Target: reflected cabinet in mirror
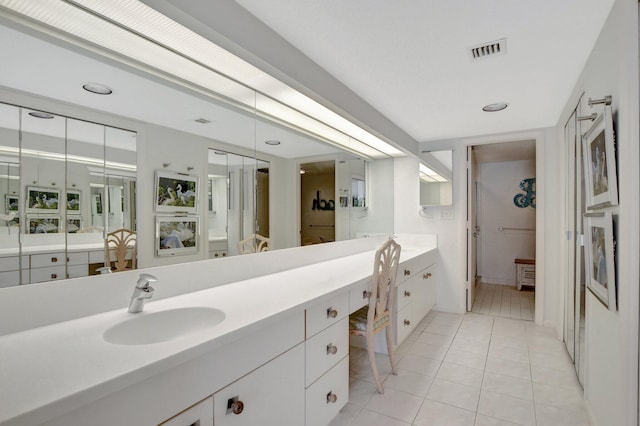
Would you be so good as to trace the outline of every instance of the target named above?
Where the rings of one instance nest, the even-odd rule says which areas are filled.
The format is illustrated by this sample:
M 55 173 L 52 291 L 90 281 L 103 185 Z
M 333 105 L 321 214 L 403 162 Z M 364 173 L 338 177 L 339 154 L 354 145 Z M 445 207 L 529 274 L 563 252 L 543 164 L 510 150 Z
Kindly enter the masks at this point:
M 423 206 L 451 206 L 453 203 L 453 150 L 436 151 L 421 152 L 419 170 L 420 188 L 420 204 Z
M 4 203 L 0 225 L 0 286 L 4 287 L 77 277 L 93 274 L 112 260 L 105 255 L 105 236 L 116 229 L 125 228 L 135 232 L 135 221 L 136 133 L 18 106 L 0 104 L 0 198 Z M 133 245 L 127 252 L 130 261 L 136 257 Z

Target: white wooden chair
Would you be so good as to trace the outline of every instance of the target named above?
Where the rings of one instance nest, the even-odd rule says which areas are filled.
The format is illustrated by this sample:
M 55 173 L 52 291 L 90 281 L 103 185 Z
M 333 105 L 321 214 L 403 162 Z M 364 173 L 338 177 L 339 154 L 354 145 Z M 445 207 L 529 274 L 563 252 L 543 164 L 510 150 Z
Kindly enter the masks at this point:
M 270 239 L 259 234 L 252 234 L 243 240 L 239 241 L 238 246 L 239 253 L 242 254 L 256 253 L 270 250 L 269 249 Z
M 122 228 L 109 233 L 104 241 L 105 261 L 104 266 L 111 268 L 111 251 L 115 253 L 116 259 L 114 263 L 114 272 L 118 272 L 132 269 L 136 269 L 136 232 Z M 131 255 L 128 255 L 129 250 L 131 250 Z
M 376 334 L 386 331 L 386 339 L 389 358 L 393 374 L 397 374 L 391 331 L 390 327 L 393 315 L 396 281 L 396 277 L 399 261 L 401 246 L 391 238 L 376 251 L 371 287 L 368 293 L 370 303 L 349 316 L 349 331 L 351 335 L 358 335 L 366 337 L 368 356 L 379 393 L 384 393 L 384 389 L 377 369 L 374 344 Z

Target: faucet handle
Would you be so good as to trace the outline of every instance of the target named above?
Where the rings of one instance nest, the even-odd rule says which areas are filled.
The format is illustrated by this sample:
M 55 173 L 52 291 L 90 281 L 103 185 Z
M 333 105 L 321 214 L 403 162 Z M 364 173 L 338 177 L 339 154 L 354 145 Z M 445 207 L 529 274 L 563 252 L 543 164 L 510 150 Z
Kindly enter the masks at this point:
M 158 278 L 150 274 L 142 273 L 144 274 L 140 274 L 139 278 L 136 285 L 138 288 L 149 287 L 150 283 L 158 281 Z

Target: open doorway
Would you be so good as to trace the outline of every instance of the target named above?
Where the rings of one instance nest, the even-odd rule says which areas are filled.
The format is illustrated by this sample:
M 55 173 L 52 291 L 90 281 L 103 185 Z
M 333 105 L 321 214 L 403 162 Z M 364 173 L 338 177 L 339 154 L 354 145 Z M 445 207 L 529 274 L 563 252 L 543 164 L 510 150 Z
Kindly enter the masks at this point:
M 494 143 L 472 146 L 468 150 L 468 289 L 467 311 L 533 321 L 535 317 L 535 276 L 536 210 L 535 198 L 536 186 L 536 140 Z
M 300 201 L 301 246 L 335 241 L 335 160 L 308 163 L 300 164 Z

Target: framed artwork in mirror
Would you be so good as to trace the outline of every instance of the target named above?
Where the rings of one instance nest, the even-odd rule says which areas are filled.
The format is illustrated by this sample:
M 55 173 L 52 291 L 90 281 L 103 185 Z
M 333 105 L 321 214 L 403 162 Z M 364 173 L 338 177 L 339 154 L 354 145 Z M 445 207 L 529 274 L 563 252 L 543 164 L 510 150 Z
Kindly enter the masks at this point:
M 618 195 L 615 146 L 611 106 L 605 106 L 603 113 L 598 116 L 592 126 L 583 137 L 583 153 L 586 184 L 586 202 L 588 210 L 606 206 L 618 205 Z
M 5 194 L 5 213 L 18 212 L 19 210 L 19 196 L 17 195 L 11 195 L 7 194 L 6 196 Z
M 188 254 L 198 252 L 199 242 L 199 216 L 195 215 L 158 215 L 156 218 L 156 234 L 155 243 L 157 256 L 168 256 Z
M 27 234 L 41 234 L 45 233 L 49 234 L 54 233 L 60 233 L 60 215 L 51 215 L 39 214 L 37 215 L 27 215 Z
M 69 233 L 76 233 L 83 228 L 83 221 L 81 216 L 68 216 L 66 222 L 66 232 Z
M 199 181 L 197 177 L 186 174 L 175 173 L 162 170 L 157 170 L 155 176 L 155 211 L 167 213 L 197 213 L 198 201 Z
M 587 215 L 585 222 L 585 263 L 586 285 L 589 290 L 610 310 L 614 311 L 617 309 L 616 296 L 615 257 L 615 247 L 613 231 L 613 222 L 611 212 L 605 212 L 596 216 Z
M 66 190 L 66 209 L 68 214 L 80 214 L 81 196 L 81 191 L 77 190 Z
M 57 213 L 60 211 L 59 206 L 60 190 L 53 188 L 31 187 L 27 187 L 27 198 L 26 213 Z

